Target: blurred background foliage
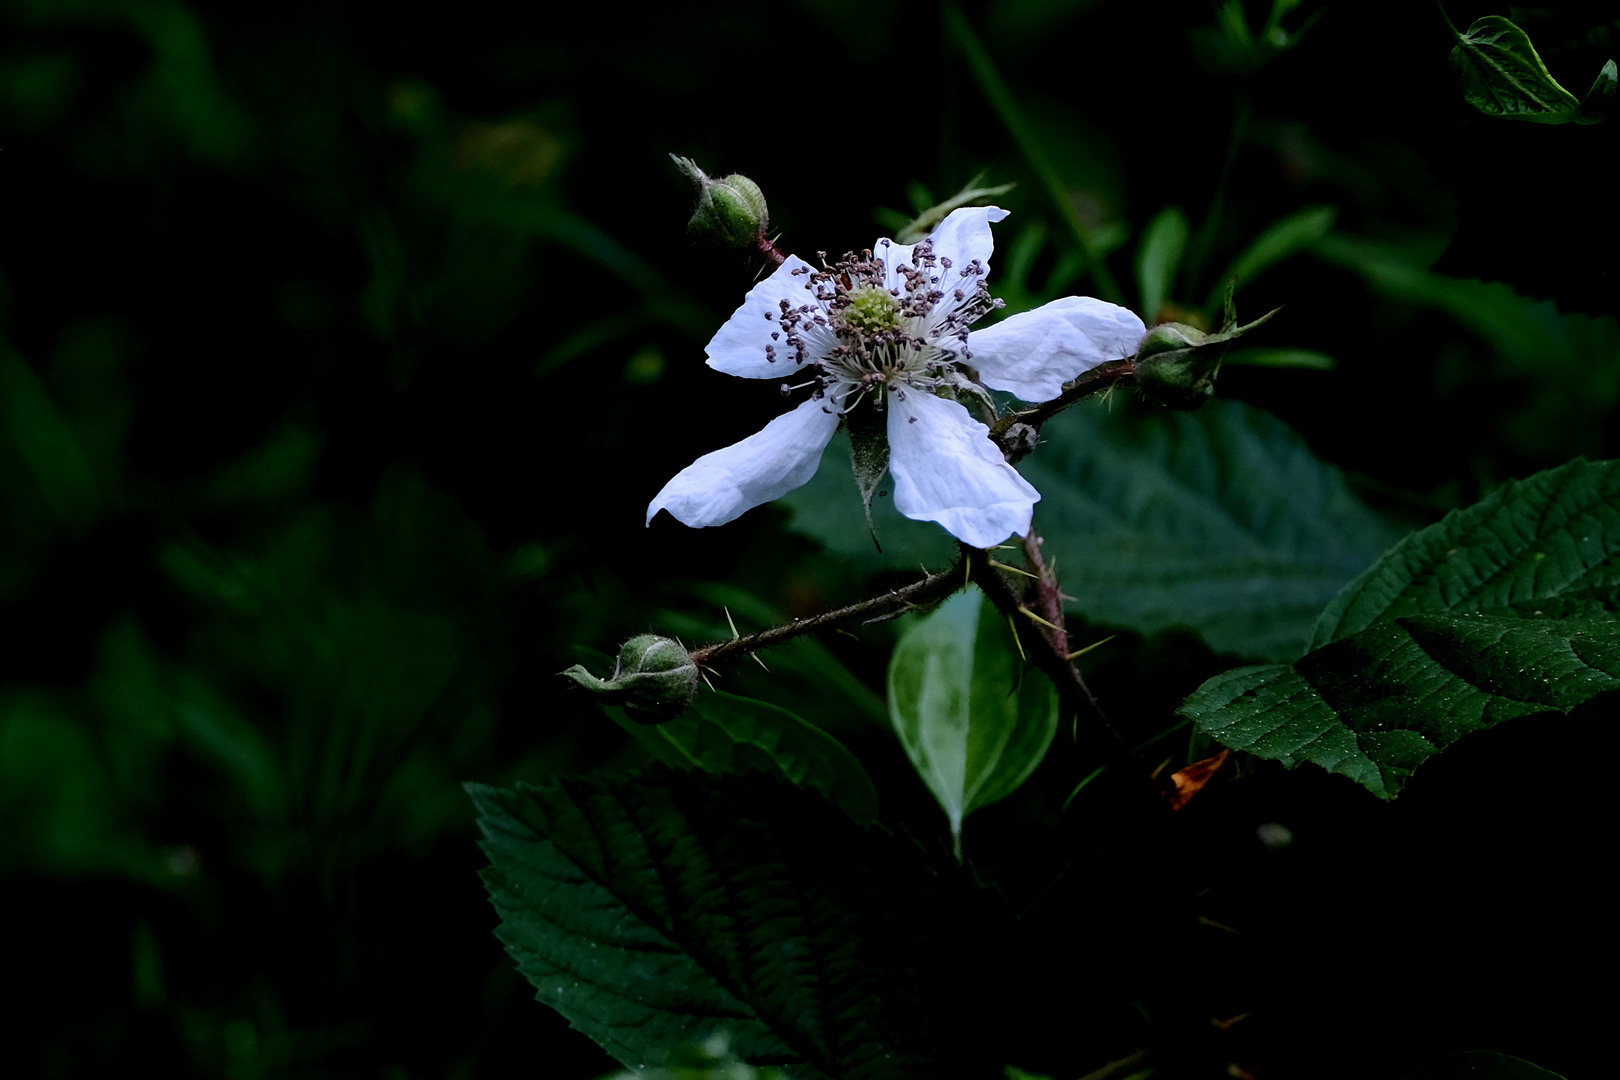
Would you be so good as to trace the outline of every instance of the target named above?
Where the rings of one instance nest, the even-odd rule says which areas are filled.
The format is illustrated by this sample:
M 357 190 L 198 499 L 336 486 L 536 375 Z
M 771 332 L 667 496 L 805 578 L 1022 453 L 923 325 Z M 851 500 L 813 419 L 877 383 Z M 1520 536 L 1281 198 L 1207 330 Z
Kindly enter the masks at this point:
M 789 508 L 764 508 L 717 532 L 641 521 L 647 500 L 680 464 L 758 429 L 775 393 L 704 369 L 701 350 L 759 269 L 685 238 L 690 193 L 667 154 L 760 182 L 787 251 L 855 249 L 973 179 L 1014 183 L 991 284 L 1012 310 L 1097 287 L 1100 256 L 1145 318 L 1208 319 L 1231 272 L 1245 313 L 1285 305 L 1256 350 L 1224 371 L 1219 391 L 1279 416 L 1389 524 L 1422 525 L 1502 482 L 1579 456 L 1615 457 L 1620 366 L 1612 179 L 1620 121 L 1580 128 L 1516 125 L 1471 113 L 1449 79 L 1445 25 L 1417 5 L 993 0 L 962 9 L 965 40 L 936 6 L 849 0 L 623 10 L 585 4 L 564 23 L 545 5 L 237 5 L 166 0 L 6 0 L 0 7 L 0 175 L 8 210 L 0 261 L 0 787 L 0 862 L 13 986 L 27 987 L 6 1053 L 22 1075 L 75 1076 L 157 1061 L 172 1075 L 474 1076 L 517 1066 L 549 1076 L 599 1076 L 614 1064 L 531 997 L 495 943 L 463 780 L 508 783 L 641 761 L 625 735 L 555 673 L 650 628 L 703 640 L 846 601 L 909 572 L 794 531 Z M 938 826 L 883 725 L 882 674 L 893 629 L 792 645 L 726 677 L 727 689 L 776 701 L 836 733 L 867 763 L 897 821 Z M 1129 730 L 1152 735 L 1200 679 L 1231 661 L 1174 627 L 1112 644 L 1091 676 Z M 1515 11 L 1556 76 L 1581 87 L 1620 41 L 1610 10 Z M 1332 786 L 1296 798 L 1325 821 L 1351 803 Z M 1035 795 L 996 812 L 1009 830 L 1054 808 Z M 1420 805 L 1412 856 L 1455 821 Z M 1046 788 L 1067 794 L 1076 763 L 1055 753 Z M 983 54 L 1016 108 L 1010 114 L 972 57 Z M 1457 2 L 1453 22 L 1502 10 Z

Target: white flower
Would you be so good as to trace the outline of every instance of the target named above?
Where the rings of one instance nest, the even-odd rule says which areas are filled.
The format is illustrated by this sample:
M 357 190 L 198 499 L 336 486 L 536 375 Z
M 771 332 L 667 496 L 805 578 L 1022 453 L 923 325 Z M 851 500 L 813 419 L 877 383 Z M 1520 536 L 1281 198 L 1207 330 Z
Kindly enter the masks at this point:
M 815 391 L 805 401 L 738 444 L 704 455 L 665 485 L 648 507 L 647 522 L 662 508 L 692 527 L 721 525 L 808 482 L 842 417 L 859 406 L 885 410 L 894 506 L 909 518 L 936 521 L 961 541 L 984 549 L 1028 532 L 1038 492 L 1008 464 L 982 424 L 954 397 L 983 393 L 972 380 L 1034 402 L 1057 397 L 1064 384 L 1097 364 L 1130 355 L 1146 331 L 1142 320 L 1124 308 L 1091 298 L 1067 297 L 969 334 L 973 323 L 1001 303 L 991 298 L 984 283 L 993 246 L 990 225 L 1008 216 L 996 206 L 956 209 L 929 238 L 912 247 L 881 238 L 873 250 L 817 270 L 793 255 L 754 289 L 706 347 L 709 367 L 750 378 L 791 379 Z

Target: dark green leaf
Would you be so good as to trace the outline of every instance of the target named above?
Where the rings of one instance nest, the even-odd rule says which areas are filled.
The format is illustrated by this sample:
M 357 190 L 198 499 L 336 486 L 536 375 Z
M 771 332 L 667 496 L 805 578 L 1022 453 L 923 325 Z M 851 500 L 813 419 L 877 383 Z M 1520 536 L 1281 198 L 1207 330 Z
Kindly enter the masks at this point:
M 812 786 L 863 824 L 876 818 L 878 809 L 876 789 L 858 759 L 835 738 L 786 710 L 771 704 L 729 694 L 701 691 L 686 713 L 674 720 L 653 726 L 621 718 L 615 708 L 608 712 L 658 760 L 677 767 L 739 773 L 754 768 L 796 784 Z
M 1007 624 L 976 588 L 955 595 L 931 614 L 912 625 L 897 644 L 888 670 L 890 718 L 912 763 L 949 817 L 953 837 L 959 837 L 963 819 L 973 810 L 999 800 L 1014 791 L 1038 765 L 1057 730 L 1057 696 L 1048 681 L 1032 673 L 1024 678 Z
M 1563 1080 L 1559 1075 L 1516 1057 L 1490 1051 L 1470 1051 L 1447 1056 L 1429 1063 L 1407 1074 L 1404 1080 Z
M 484 874 L 501 919 L 499 935 L 543 1000 L 630 1068 L 667 1067 L 677 1047 L 720 1031 L 729 1033 L 731 1051 L 749 1064 L 782 1066 L 796 1080 L 933 1077 L 948 1071 L 937 1055 L 952 1045 L 930 981 L 925 932 L 941 902 L 930 876 L 906 848 L 880 832 L 860 828 L 818 795 L 753 774 L 718 776 L 655 767 L 644 775 L 597 777 L 509 791 L 470 784 L 492 866 Z
M 1384 798 L 1395 796 L 1418 764 L 1462 736 L 1524 714 L 1569 710 L 1602 692 L 1620 688 L 1620 556 L 1620 464 L 1576 462 L 1503 487 L 1478 503 L 1406 538 L 1340 594 L 1319 618 L 1308 655 L 1290 666 L 1240 668 L 1207 681 L 1181 708 L 1206 733 L 1227 745 L 1290 765 L 1306 760 L 1349 776 Z
M 1299 656 L 1320 609 L 1400 535 L 1352 496 L 1338 471 L 1314 457 L 1297 434 L 1276 418 L 1240 403 L 1216 400 L 1194 413 L 1168 412 L 1131 403 L 1083 403 L 1043 427 L 1044 442 L 1019 468 L 1044 496 L 1036 509 L 1036 523 L 1074 610 L 1094 622 L 1150 633 L 1180 625 L 1195 630 L 1217 651 L 1281 661 Z
M 1450 53 L 1450 66 L 1468 104 L 1488 115 L 1545 123 L 1566 123 L 1575 119 L 1581 103 L 1553 79 L 1524 31 L 1506 17 L 1491 15 L 1475 20 L 1465 35 L 1452 31 L 1458 42 Z

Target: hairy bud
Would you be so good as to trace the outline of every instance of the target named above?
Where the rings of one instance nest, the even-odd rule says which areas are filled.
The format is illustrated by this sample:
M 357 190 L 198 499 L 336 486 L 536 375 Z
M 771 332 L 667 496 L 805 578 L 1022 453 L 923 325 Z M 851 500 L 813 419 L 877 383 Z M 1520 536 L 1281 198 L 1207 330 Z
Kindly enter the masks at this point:
M 1220 333 L 1207 333 L 1189 325 L 1173 322 L 1160 324 L 1150 328 L 1138 347 L 1135 359 L 1135 371 L 1138 384 L 1149 397 L 1168 407 L 1187 410 L 1199 407 L 1213 394 L 1214 384 L 1222 360 L 1231 342 L 1270 319 L 1278 308 L 1243 326 L 1237 325 L 1233 299 L 1235 278 L 1226 291 L 1223 324 Z
M 1190 326 L 1178 323 L 1164 323 L 1151 328 L 1138 346 L 1135 368 L 1138 383 L 1148 395 L 1166 406 L 1179 409 L 1196 409 L 1213 394 L 1214 381 L 1228 343 L 1219 335 L 1208 335 Z
M 698 205 L 688 224 L 689 231 L 722 246 L 740 248 L 757 246 L 768 230 L 769 222 L 767 205 L 761 189 L 750 179 L 737 173 L 716 180 L 710 177 L 690 159 L 670 155 L 679 170 L 695 183 L 699 190 Z
M 655 724 L 674 719 L 690 705 L 696 694 L 700 676 L 696 663 L 685 648 L 672 639 L 649 634 L 631 638 L 621 647 L 612 677 L 605 679 L 597 678 L 581 665 L 575 665 L 562 673 L 601 696 L 604 702 L 619 705 L 637 722 Z

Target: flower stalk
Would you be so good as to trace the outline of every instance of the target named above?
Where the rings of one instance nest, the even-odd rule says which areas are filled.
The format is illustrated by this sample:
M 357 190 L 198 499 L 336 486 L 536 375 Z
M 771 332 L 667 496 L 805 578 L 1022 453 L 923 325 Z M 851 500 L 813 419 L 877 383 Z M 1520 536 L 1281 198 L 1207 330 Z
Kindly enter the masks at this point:
M 929 574 L 917 581 L 869 599 L 806 618 L 800 618 L 751 634 L 736 637 L 692 650 L 690 656 L 699 666 L 711 668 L 720 663 L 792 640 L 803 635 L 852 623 L 869 624 L 898 616 L 908 610 L 925 607 L 941 601 L 967 582 L 962 563 L 958 562 L 945 571 Z

